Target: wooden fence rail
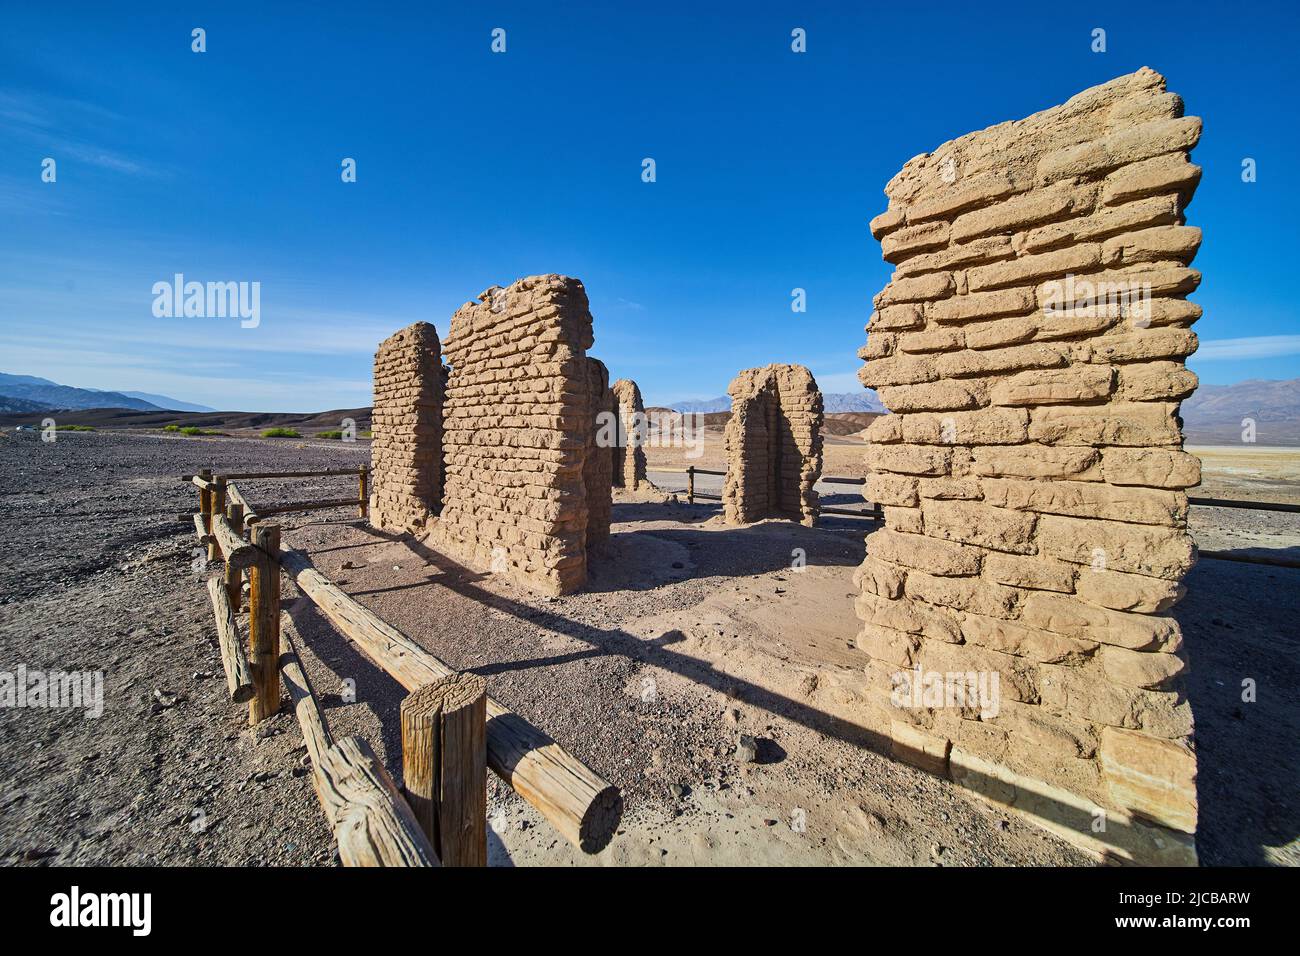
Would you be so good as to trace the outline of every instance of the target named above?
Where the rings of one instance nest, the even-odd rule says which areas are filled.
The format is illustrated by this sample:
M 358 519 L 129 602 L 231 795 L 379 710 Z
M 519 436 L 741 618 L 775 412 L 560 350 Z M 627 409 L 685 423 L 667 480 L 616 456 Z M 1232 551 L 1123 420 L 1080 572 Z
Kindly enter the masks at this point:
M 215 475 L 205 469 L 197 474 L 180 476 L 181 481 L 194 484 L 200 490 L 200 512 L 204 517 L 205 526 L 210 530 L 212 514 L 225 514 L 229 503 L 239 504 L 244 509 L 241 517 L 244 525 L 251 525 L 268 516 L 297 512 L 357 506 L 359 518 L 368 515 L 368 492 L 370 484 L 370 465 L 361 465 L 356 468 L 293 472 L 225 473 Z M 333 477 L 352 476 L 358 478 L 358 495 L 354 498 L 342 498 L 308 501 L 258 508 L 254 508 L 233 483 L 234 479 L 262 479 L 316 477 Z M 212 541 L 209 545 L 209 560 L 218 560 L 218 543 Z
M 258 518 L 287 513 L 355 506 L 361 506 L 363 502 L 355 498 L 329 499 L 312 502 L 298 502 L 289 504 L 273 506 L 260 506 L 257 512 Z
M 255 693 L 253 673 L 241 637 L 237 617 L 222 579 L 212 577 L 208 582 L 217 628 L 219 646 L 231 700 L 242 704 L 252 699 Z
M 251 504 L 226 475 L 183 476 L 200 490 L 200 512 L 193 516 L 196 534 L 227 560 L 224 577 L 209 582 L 231 698 L 249 701 L 249 723 L 258 723 L 278 710 L 281 679 L 287 686 L 313 762 L 317 792 L 347 865 L 484 865 L 486 861 L 486 766 L 498 774 L 569 840 L 588 854 L 600 851 L 612 838 L 622 815 L 622 794 L 539 730 L 485 694 L 483 679 L 456 671 L 336 587 L 301 552 L 280 547 L 279 526 L 261 520 L 269 515 L 312 508 L 359 504 L 363 515 L 368 468 L 338 471 L 359 477 L 359 498 L 261 508 Z M 418 815 L 407 803 L 365 742 L 355 738 L 334 742 L 301 668 L 280 607 L 280 570 L 289 573 L 303 594 L 374 662 L 412 692 L 403 706 L 403 775 Z M 244 572 L 250 580 L 247 652 L 239 636 L 237 616 Z M 274 477 L 298 477 L 299 473 L 275 473 Z M 225 514 L 215 509 L 218 500 L 225 502 Z M 269 477 L 273 473 L 249 473 L 250 477 Z M 411 827 L 425 843 L 412 840 Z
M 301 663 L 292 638 L 292 620 L 285 613 L 282 630 L 284 645 L 279 658 L 279 668 L 290 695 L 312 766 L 314 788 L 338 843 L 340 859 L 347 866 L 438 866 L 439 858 L 398 788 L 370 747 L 357 736 L 335 742 Z
M 266 479 L 289 478 L 321 477 L 350 475 L 355 476 L 359 469 L 369 470 L 368 464 L 355 467 L 283 472 L 222 472 L 218 474 L 206 473 L 209 480 L 220 478 L 230 481 L 238 479 Z M 205 474 L 202 470 L 198 475 L 181 475 L 181 481 L 190 481 Z
M 243 511 L 242 520 L 246 523 L 253 523 L 257 521 L 259 517 L 255 511 L 234 484 L 229 484 L 227 490 L 228 500 L 232 504 L 240 505 Z
M 728 472 L 689 466 L 685 469 L 673 468 L 648 468 L 649 471 L 687 475 L 687 487 L 686 491 L 688 503 L 694 504 L 696 498 L 721 501 L 723 496 L 695 490 L 695 475 L 704 475 L 725 477 Z M 821 513 L 840 515 L 871 520 L 883 520 L 883 513 L 878 504 L 872 504 L 871 510 L 866 511 L 824 506 L 819 509 Z M 832 484 L 865 485 L 866 478 L 843 476 L 821 476 L 818 481 Z
M 1257 502 L 1241 500 L 1194 497 L 1189 497 L 1189 503 L 1196 506 L 1266 511 L 1290 513 L 1300 513 L 1300 504 L 1269 502 Z

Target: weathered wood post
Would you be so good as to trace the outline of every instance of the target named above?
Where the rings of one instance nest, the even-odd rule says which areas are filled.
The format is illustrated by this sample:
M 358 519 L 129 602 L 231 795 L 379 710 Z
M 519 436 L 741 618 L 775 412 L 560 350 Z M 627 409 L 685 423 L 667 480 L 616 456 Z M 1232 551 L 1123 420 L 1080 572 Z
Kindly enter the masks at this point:
M 695 467 L 692 465 L 687 468 L 688 480 L 688 487 L 687 491 L 688 495 L 688 503 L 693 504 L 694 502 L 694 489 Z
M 251 701 L 255 693 L 253 672 L 242 644 L 237 620 L 233 609 L 229 604 L 225 585 L 219 578 L 209 578 L 208 585 L 213 605 L 223 666 L 226 675 L 230 699 L 236 703 Z
M 227 498 L 226 481 L 225 477 L 218 477 L 215 481 L 211 494 L 210 507 L 210 515 L 225 515 Z M 222 559 L 222 553 L 219 543 L 214 535 L 209 543 L 208 560 L 213 561 Z
M 241 608 L 242 594 L 242 582 L 244 570 L 228 562 L 225 567 L 225 585 L 232 610 L 237 614 Z M 226 506 L 227 519 L 236 533 L 242 536 L 244 532 L 244 509 L 242 504 L 232 502 Z
M 369 467 L 366 465 L 361 465 L 359 471 L 359 502 L 358 513 L 360 518 L 366 518 L 368 511 L 368 479 Z
M 401 719 L 404 784 L 409 804 L 444 866 L 486 866 L 486 682 L 479 676 L 461 672 L 425 685 L 408 695 L 401 705 Z
M 280 698 L 279 658 L 280 654 L 279 628 L 280 624 L 280 566 L 277 559 L 280 543 L 280 529 L 278 525 L 258 522 L 252 529 L 252 543 L 264 552 L 250 567 L 249 659 L 253 670 L 256 693 L 249 703 L 249 723 L 254 725 L 277 712 Z
M 202 516 L 205 535 L 211 535 L 212 531 L 211 517 L 212 513 L 212 493 L 210 484 L 212 475 L 210 469 L 201 469 L 198 474 L 199 479 L 205 483 L 199 488 L 200 512 Z M 212 561 L 211 543 L 209 543 L 208 559 Z

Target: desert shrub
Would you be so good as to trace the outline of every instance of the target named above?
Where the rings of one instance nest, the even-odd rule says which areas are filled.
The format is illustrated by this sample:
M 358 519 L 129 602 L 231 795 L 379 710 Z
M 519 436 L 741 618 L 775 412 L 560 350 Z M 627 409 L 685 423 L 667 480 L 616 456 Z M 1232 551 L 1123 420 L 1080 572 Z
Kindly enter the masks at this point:
M 81 425 L 56 425 L 56 430 L 59 431 L 82 432 L 94 432 L 95 428 L 91 426 Z
M 180 432 L 180 426 L 173 424 L 169 424 L 171 425 L 164 426 L 162 430 L 165 432 L 174 433 Z
M 315 438 L 325 439 L 340 440 L 343 434 L 342 430 L 334 430 L 317 433 Z
M 213 436 L 224 437 L 226 433 L 214 430 L 208 430 L 195 426 L 187 426 L 179 429 L 179 433 L 189 436 Z
M 290 428 L 277 427 L 268 429 L 262 432 L 262 438 L 301 438 L 300 432 Z

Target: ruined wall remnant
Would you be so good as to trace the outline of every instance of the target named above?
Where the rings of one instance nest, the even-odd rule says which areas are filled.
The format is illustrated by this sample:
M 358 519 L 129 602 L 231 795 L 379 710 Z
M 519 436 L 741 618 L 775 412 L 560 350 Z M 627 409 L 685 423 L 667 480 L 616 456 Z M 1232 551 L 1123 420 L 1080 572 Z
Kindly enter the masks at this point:
M 788 517 L 811 527 L 819 512 L 817 492 L 813 488 L 821 473 L 823 406 L 821 394 L 809 370 L 799 365 L 771 365 L 741 372 L 727 389 L 732 398 L 732 413 L 724 432 L 727 466 L 723 497 L 724 516 L 729 523 L 747 523 L 771 517 Z
M 455 312 L 443 349 L 451 367 L 444 409 L 445 502 L 436 537 L 448 552 L 480 568 L 506 574 L 528 586 L 552 594 L 572 592 L 586 581 L 588 526 L 591 502 L 585 480 L 587 460 L 594 446 L 595 378 L 601 377 L 584 353 L 593 343 L 592 319 L 583 283 L 573 278 L 552 275 L 523 278 L 506 288 L 493 287 Z M 609 498 L 609 472 L 605 472 L 604 495 Z
M 398 331 L 380 344 L 374 359 L 374 394 L 372 420 L 372 476 L 369 517 L 374 526 L 390 530 L 419 532 L 440 507 L 443 487 L 442 460 L 442 408 L 445 377 L 436 330 L 432 324 L 419 322 Z
M 621 379 L 613 384 L 612 388 L 618 411 L 618 439 L 613 451 L 613 484 L 633 492 L 647 481 L 646 470 L 646 457 L 641 442 L 646 430 L 644 404 L 637 384 L 631 380 Z
M 610 389 L 608 369 L 601 361 L 588 357 L 588 392 L 591 416 L 590 443 L 585 461 L 583 474 L 588 500 L 587 548 L 599 547 L 609 539 L 612 510 L 613 460 L 609 449 L 597 440 L 600 435 L 610 430 L 604 425 L 617 414 L 615 393 Z
M 1200 230 L 1184 225 L 1183 213 L 1201 172 L 1187 160 L 1202 127 L 1154 71 L 1145 69 L 1076 95 L 1062 106 L 959 138 L 908 162 L 886 188 L 890 204 L 871 225 L 896 273 L 875 301 L 861 378 L 893 412 L 871 424 L 867 498 L 884 504 L 885 526 L 871 533 L 860 571 L 860 648 L 868 654 L 868 708 L 892 739 L 893 752 L 1023 811 L 1098 853 L 1143 861 L 1193 862 L 1197 811 L 1191 710 L 1179 687 L 1185 666 L 1179 624 L 1167 613 L 1196 554 L 1186 529 L 1187 489 L 1199 482 L 1199 460 L 1183 451 L 1178 406 L 1197 385 L 1183 361 L 1197 346 L 1190 328 L 1202 309 L 1184 300 L 1200 279 L 1188 266 L 1200 243 Z M 932 688 L 935 674 L 997 680 L 996 706 Z

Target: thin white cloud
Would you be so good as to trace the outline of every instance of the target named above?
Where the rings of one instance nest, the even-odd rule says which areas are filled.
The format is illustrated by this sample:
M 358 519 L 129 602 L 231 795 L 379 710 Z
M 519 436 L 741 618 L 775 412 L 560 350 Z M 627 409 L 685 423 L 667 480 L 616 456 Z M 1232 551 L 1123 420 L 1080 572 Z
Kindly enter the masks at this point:
M 71 124 L 90 132 L 96 136 L 112 136 L 123 121 L 119 115 L 87 101 L 26 93 L 10 90 L 0 90 L 0 119 L 5 119 L 8 130 L 40 145 L 44 154 L 59 160 L 70 159 L 74 162 L 92 165 L 117 173 L 133 176 L 160 176 L 164 171 L 152 165 L 126 156 L 102 145 L 82 138 L 70 138 L 57 132 Z
M 1300 354 L 1300 335 L 1276 335 L 1274 336 L 1258 336 L 1206 341 L 1202 341 L 1192 360 L 1198 362 L 1228 360 L 1244 360 L 1279 357 Z
M 58 140 L 53 143 L 51 151 L 56 154 L 65 153 L 80 161 L 112 171 L 132 175 L 157 175 L 157 171 L 142 164 L 98 146 L 87 146 L 68 140 Z
M 164 350 L 193 350 L 196 335 L 209 336 L 208 354 L 226 352 L 254 352 L 290 355 L 327 355 L 372 357 L 382 339 L 413 321 L 405 319 L 376 322 L 367 317 L 367 323 L 348 326 L 340 322 L 322 321 L 319 313 L 312 318 L 287 316 L 264 309 L 260 325 L 253 329 L 242 329 L 237 319 L 207 318 L 150 319 L 132 323 L 129 329 L 116 324 L 94 327 L 81 323 L 62 327 L 61 334 L 73 335 L 82 344 L 112 347 L 118 354 L 133 355 Z M 7 333 L 0 333 L 0 344 L 12 349 L 42 336 L 38 320 L 29 320 Z

